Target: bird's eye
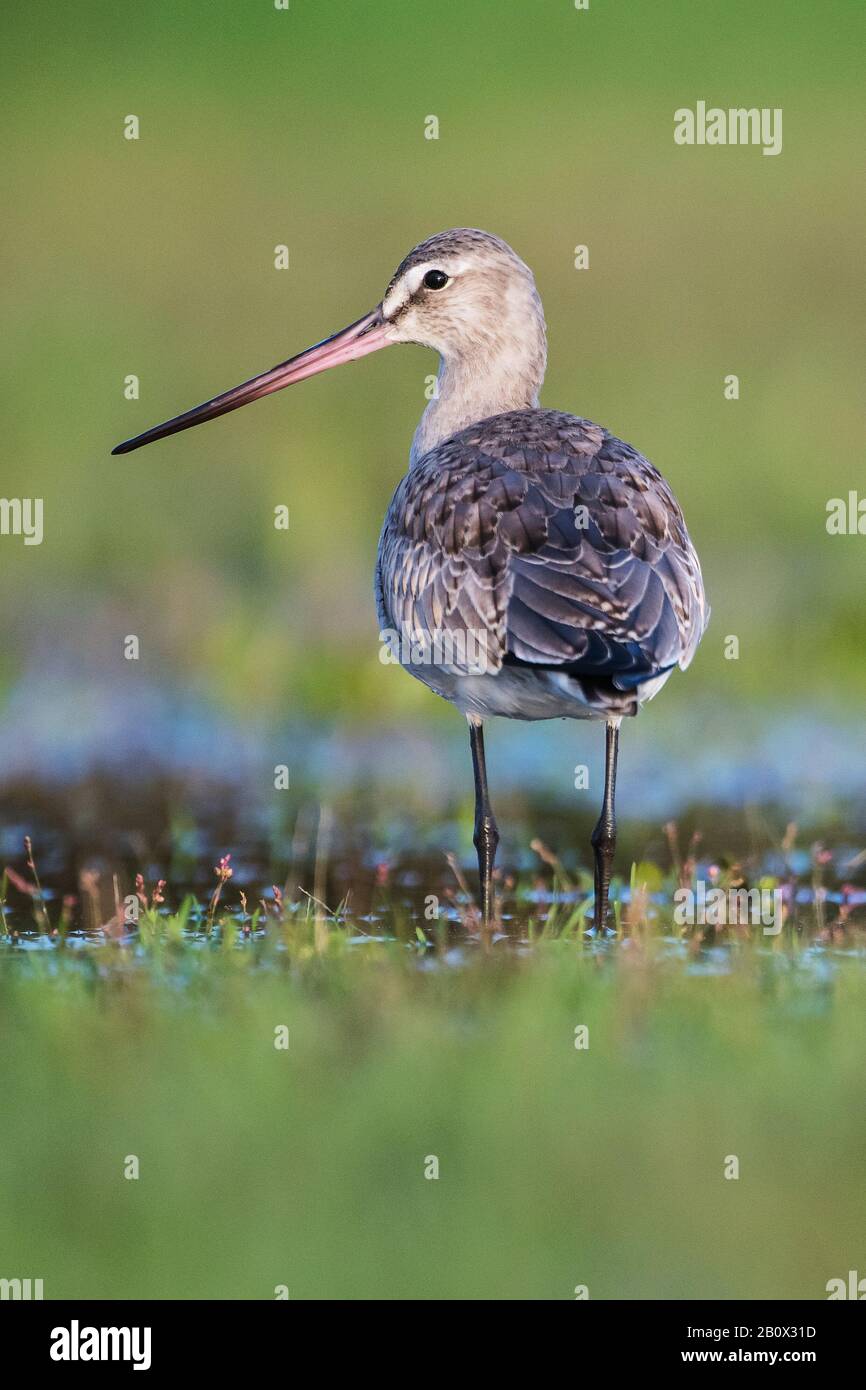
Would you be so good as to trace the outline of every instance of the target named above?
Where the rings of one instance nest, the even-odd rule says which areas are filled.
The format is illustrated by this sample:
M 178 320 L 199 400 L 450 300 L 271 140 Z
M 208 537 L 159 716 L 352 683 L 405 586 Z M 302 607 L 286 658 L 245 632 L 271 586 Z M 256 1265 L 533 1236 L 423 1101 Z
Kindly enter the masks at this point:
M 435 290 L 443 288 L 448 282 L 449 277 L 446 273 L 438 269 L 431 269 L 424 276 L 423 283 L 427 288 Z

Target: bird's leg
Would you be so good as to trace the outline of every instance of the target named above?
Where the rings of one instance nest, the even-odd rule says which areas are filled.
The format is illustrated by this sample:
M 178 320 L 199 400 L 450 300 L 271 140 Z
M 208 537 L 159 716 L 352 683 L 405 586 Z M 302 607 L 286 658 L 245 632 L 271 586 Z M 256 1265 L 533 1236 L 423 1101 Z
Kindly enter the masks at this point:
M 489 799 L 482 725 L 481 720 L 474 716 L 469 716 L 469 723 L 475 785 L 475 815 L 474 842 L 478 857 L 482 915 L 485 926 L 490 926 L 493 914 L 493 868 L 499 836 Z
M 619 720 L 607 722 L 606 729 L 605 784 L 602 811 L 591 837 L 595 860 L 595 903 L 594 926 L 599 933 L 606 925 L 611 874 L 616 842 L 615 792 L 619 729 Z

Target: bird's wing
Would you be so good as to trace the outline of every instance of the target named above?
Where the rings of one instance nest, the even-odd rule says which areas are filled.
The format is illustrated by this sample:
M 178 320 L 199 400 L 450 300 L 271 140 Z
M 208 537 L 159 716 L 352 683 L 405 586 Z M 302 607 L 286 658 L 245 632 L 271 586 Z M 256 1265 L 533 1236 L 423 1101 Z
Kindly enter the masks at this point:
M 382 626 L 431 639 L 438 633 L 465 641 L 483 633 L 487 670 L 498 670 L 504 662 L 610 677 L 624 691 L 677 664 L 688 665 L 708 619 L 699 564 L 675 498 L 659 472 L 635 450 L 592 423 L 560 412 L 536 410 L 504 414 L 471 426 L 430 451 L 399 484 L 384 526 L 377 572 L 377 595 Z

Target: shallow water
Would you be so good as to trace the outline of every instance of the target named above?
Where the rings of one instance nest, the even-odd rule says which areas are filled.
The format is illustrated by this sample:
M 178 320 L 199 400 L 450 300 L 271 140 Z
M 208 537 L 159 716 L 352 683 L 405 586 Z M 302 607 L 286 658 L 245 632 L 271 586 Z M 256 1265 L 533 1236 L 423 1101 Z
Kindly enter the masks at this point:
M 62 789 L 97 775 L 128 782 L 135 796 L 137 780 L 171 779 L 177 786 L 203 780 L 257 803 L 272 789 L 275 764 L 289 767 L 292 786 L 327 802 L 365 788 L 384 808 L 409 792 L 415 805 L 440 817 L 455 798 L 472 790 L 464 721 L 431 697 L 430 723 L 349 724 L 345 719 L 315 724 L 290 716 L 276 721 L 231 714 L 195 691 L 137 680 L 125 688 L 115 678 L 66 667 L 33 669 L 7 696 L 0 731 L 0 791 L 23 784 Z M 623 727 L 618 799 L 624 815 L 666 820 L 699 803 L 722 809 L 770 803 L 783 809 L 787 819 L 829 820 L 841 805 L 851 830 L 866 834 L 866 789 L 861 760 L 852 753 L 863 745 L 862 723 L 848 710 L 790 707 L 780 703 L 740 705 L 706 698 L 655 702 Z M 578 763 L 588 766 L 590 788 L 600 785 L 604 737 L 599 725 L 577 721 L 494 721 L 489 726 L 487 750 L 493 792 L 500 796 L 530 794 L 575 808 L 574 769 Z
M 497 872 L 497 916 L 494 928 L 485 932 L 474 904 L 475 869 L 469 854 L 449 861 L 441 854 L 401 867 L 371 853 L 359 858 L 335 857 L 326 865 L 307 853 L 292 863 L 282 886 L 267 882 L 265 844 L 245 861 L 230 856 L 231 873 L 214 901 L 215 879 L 202 872 L 166 883 L 152 910 L 166 940 L 194 951 L 226 947 L 255 953 L 263 943 L 277 956 L 318 925 L 352 951 L 401 944 L 426 968 L 457 967 L 482 952 L 533 952 L 541 942 L 560 940 L 604 960 L 650 938 L 660 958 L 683 962 L 689 973 L 725 973 L 745 941 L 773 957 L 796 950 L 800 964 L 816 972 L 828 961 L 846 956 L 866 961 L 866 887 L 841 875 L 850 865 L 850 851 L 769 850 L 725 871 L 709 859 L 695 858 L 675 873 L 671 865 L 642 864 L 633 872 L 634 882 L 614 876 L 610 925 L 601 935 L 592 928 L 592 897 L 588 881 L 563 883 L 565 872 L 537 859 L 533 870 Z M 118 948 L 128 966 L 149 958 L 154 932 L 141 939 L 134 919 L 141 890 L 150 904 L 155 886 L 167 871 L 151 863 L 143 886 L 135 887 L 136 865 L 89 860 L 78 868 L 66 854 L 61 831 L 54 829 L 48 872 L 40 868 L 38 891 L 33 870 L 19 854 L 17 867 L 9 866 L 0 953 L 94 953 L 106 946 Z M 741 885 L 773 884 L 784 910 L 779 933 L 757 920 L 717 926 L 704 920 L 672 927 L 675 889 L 681 882 L 727 883 L 731 875 Z M 122 899 L 134 907 L 118 909 Z
M 288 914 L 309 913 L 311 894 L 324 905 L 317 910 L 352 942 L 427 929 L 430 897 L 457 940 L 471 936 L 476 867 L 472 839 L 472 782 L 464 728 L 459 718 L 393 727 L 263 722 L 219 712 L 206 698 L 140 682 L 121 693 L 115 681 L 67 670 L 55 681 L 33 673 L 9 697 L 0 733 L 0 866 L 11 869 L 4 914 L 25 949 L 45 949 L 43 926 L 23 843 L 29 835 L 51 927 L 98 936 L 141 874 L 148 886 L 166 880 L 165 908 L 175 910 L 191 894 L 190 932 L 201 929 L 221 856 L 231 854 L 231 874 L 219 910 L 243 930 L 259 907 L 262 919 L 275 920 L 274 884 L 280 887 Z M 649 865 L 640 911 L 657 929 L 670 921 L 677 861 L 688 861 L 694 879 L 781 887 L 793 929 L 808 936 L 862 921 L 866 899 L 866 795 L 856 757 L 859 727 L 831 711 L 735 710 L 716 703 L 651 707 L 623 729 L 617 804 L 620 824 L 614 892 L 622 926 L 631 917 L 629 881 L 632 864 Z M 502 839 L 499 852 L 501 920 L 507 939 L 518 946 L 545 928 L 585 930 L 577 911 L 593 884 L 589 837 L 598 810 L 603 734 L 595 724 L 493 721 L 487 739 L 490 782 Z M 577 762 L 588 767 L 589 790 L 574 789 Z M 289 768 L 289 790 L 274 788 L 276 765 Z

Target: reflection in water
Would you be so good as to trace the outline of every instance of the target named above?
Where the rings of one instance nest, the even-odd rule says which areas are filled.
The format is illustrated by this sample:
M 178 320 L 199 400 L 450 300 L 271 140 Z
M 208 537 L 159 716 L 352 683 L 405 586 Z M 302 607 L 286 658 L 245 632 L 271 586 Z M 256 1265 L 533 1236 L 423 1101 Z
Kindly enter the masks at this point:
M 259 924 L 318 912 L 359 946 L 383 936 L 431 935 L 431 898 L 455 950 L 472 949 L 477 931 L 470 900 L 476 883 L 471 824 L 471 777 L 463 721 L 386 729 L 266 725 L 216 712 L 208 702 L 139 683 L 120 698 L 116 685 L 71 680 L 23 683 L 9 699 L 0 731 L 0 868 L 8 866 L 5 919 L 26 949 L 45 949 L 46 938 L 25 936 L 40 923 L 23 841 L 32 835 L 44 906 L 53 930 L 98 932 L 117 915 L 117 901 L 133 893 L 137 873 L 150 885 L 167 880 L 163 916 L 193 895 L 186 926 L 193 937 L 203 931 L 220 856 L 233 856 L 218 916 L 254 936 Z M 676 887 L 693 880 L 783 893 L 787 928 L 824 942 L 863 919 L 866 811 L 855 729 L 837 717 L 737 714 L 717 703 L 680 710 L 670 722 L 651 708 L 623 731 L 631 752 L 622 782 L 616 892 L 620 925 L 669 929 Z M 585 937 L 591 883 L 588 838 L 596 814 L 603 738 L 598 727 L 564 721 L 532 725 L 500 721 L 490 726 L 489 753 L 491 782 L 503 837 L 499 886 L 504 937 L 521 949 L 542 931 Z M 589 790 L 575 791 L 575 763 L 589 767 Z M 275 789 L 274 769 L 289 768 L 289 789 Z M 327 807 L 328 835 L 320 834 L 321 807 Z
M 290 767 L 291 781 L 324 801 L 362 786 L 410 795 L 414 804 L 439 813 L 472 786 L 464 725 L 459 717 L 424 725 L 312 725 L 288 717 L 281 725 L 224 713 L 203 698 L 141 681 L 122 690 L 114 680 L 90 680 L 65 671 L 59 680 L 34 675 L 22 681 L 6 701 L 0 732 L 0 765 L 4 785 L 23 781 L 56 787 L 99 769 L 131 778 L 143 769 L 159 770 L 179 781 L 200 776 L 261 795 L 273 785 L 273 768 L 281 763 Z M 668 819 L 689 805 L 732 806 L 773 802 L 791 818 L 818 821 L 845 807 L 849 828 L 866 827 L 866 787 L 861 760 L 851 754 L 862 746 L 862 723 L 839 712 L 734 706 L 723 700 L 651 705 L 622 731 L 630 753 L 620 791 L 622 815 Z M 533 792 L 575 807 L 574 767 L 587 764 L 590 788 L 600 785 L 603 735 L 598 726 L 575 721 L 528 723 L 491 721 L 488 754 L 493 792 Z

